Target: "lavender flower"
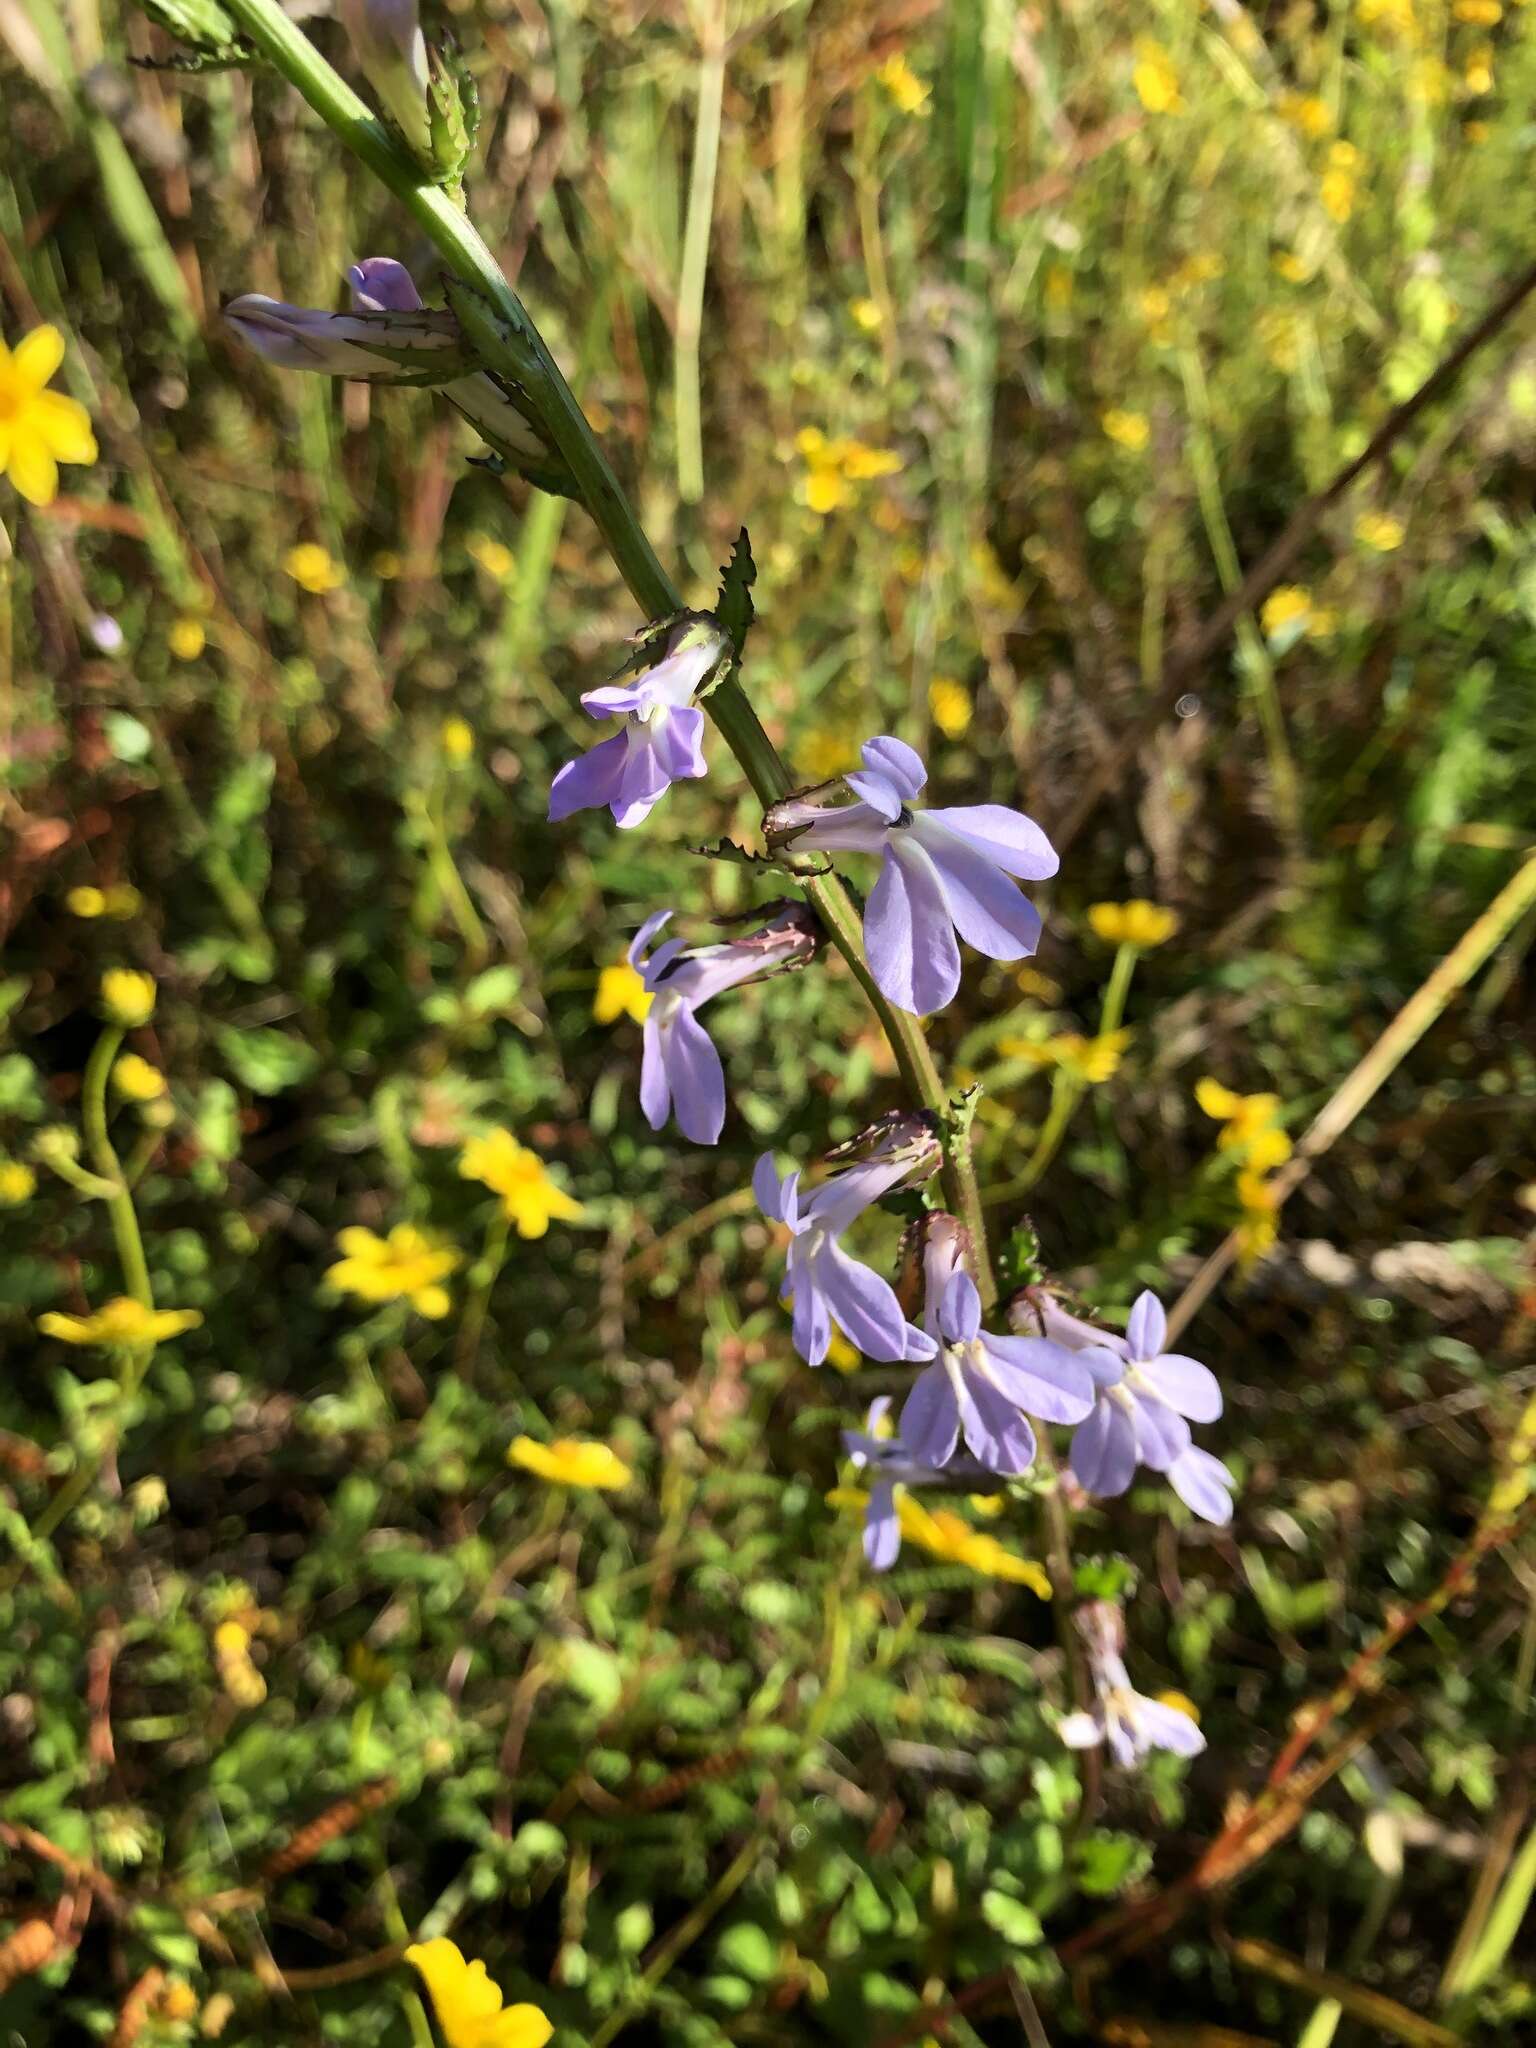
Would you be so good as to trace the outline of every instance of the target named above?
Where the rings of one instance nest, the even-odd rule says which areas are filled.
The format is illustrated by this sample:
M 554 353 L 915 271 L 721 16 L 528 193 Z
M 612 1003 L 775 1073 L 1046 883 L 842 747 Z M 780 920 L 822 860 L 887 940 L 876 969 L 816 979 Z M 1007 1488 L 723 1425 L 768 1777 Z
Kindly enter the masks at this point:
M 997 1477 L 976 1461 L 962 1455 L 953 1458 L 943 1470 L 913 1460 L 899 1439 L 874 1434 L 892 1405 L 890 1396 L 881 1396 L 871 1403 L 864 1431 L 842 1431 L 844 1450 L 856 1466 L 865 1470 L 869 1488 L 862 1545 L 866 1559 L 875 1571 L 887 1571 L 899 1556 L 902 1534 L 895 1488 L 968 1484 L 975 1491 L 992 1491 Z
M 1046 1335 L 1076 1351 L 1098 1388 L 1092 1412 L 1074 1437 L 1070 1457 L 1072 1473 L 1088 1493 L 1110 1499 L 1128 1490 L 1139 1463 L 1164 1475 L 1185 1504 L 1200 1517 L 1221 1525 L 1231 1521 L 1233 1480 L 1219 1460 L 1193 1444 L 1188 1422 L 1211 1422 L 1223 1413 L 1222 1391 L 1210 1369 L 1190 1357 L 1165 1351 L 1167 1319 L 1156 1295 L 1144 1290 L 1133 1306 L 1124 1338 L 1100 1330 L 1063 1310 L 1044 1290 L 1031 1290 L 1029 1300 Z
M 694 703 L 695 695 L 728 653 L 730 641 L 711 617 L 689 614 L 669 632 L 664 657 L 630 682 L 616 681 L 582 695 L 582 707 L 595 719 L 617 714 L 625 718 L 625 730 L 559 769 L 550 790 L 549 818 L 557 822 L 582 809 L 608 805 L 617 825 L 624 830 L 642 822 L 673 781 L 701 777 L 707 772 L 702 745 L 704 714 Z
M 994 960 L 1013 961 L 1035 951 L 1041 931 L 1041 916 L 1008 879 L 1042 880 L 1056 874 L 1059 860 L 1041 828 L 1021 813 L 994 803 L 915 812 L 911 806 L 927 780 L 926 768 L 915 750 L 886 735 L 862 747 L 865 769 L 843 777 L 859 801 L 830 808 L 813 796 L 789 799 L 772 807 L 765 822 L 771 843 L 793 841 L 795 849 L 879 853 L 883 868 L 865 909 L 864 939 L 874 979 L 891 1004 L 920 1015 L 940 1010 L 953 998 L 960 980 L 959 937 Z
M 1058 1422 L 1079 1422 L 1093 1405 L 1093 1383 L 1085 1367 L 1069 1350 L 1045 1338 L 999 1336 L 981 1331 L 981 1304 L 977 1286 L 960 1262 L 960 1232 L 953 1218 L 943 1217 L 931 1229 L 925 1256 L 925 1323 L 942 1342 L 938 1358 L 917 1378 L 904 1403 L 898 1432 L 906 1453 L 919 1464 L 938 1469 L 949 1465 L 962 1433 L 970 1451 L 987 1470 L 1003 1474 L 1020 1474 L 1033 1463 L 1037 1441 L 1027 1415 Z
M 420 27 L 417 0 L 337 0 L 337 10 L 368 83 L 415 153 L 426 160 L 431 158 L 432 139 L 428 100 L 429 78 L 426 44 Z
M 860 1142 L 873 1144 L 868 1156 L 845 1169 L 801 1200 L 798 1169 L 780 1178 L 770 1152 L 759 1157 L 753 1176 L 754 1193 L 765 1215 L 786 1225 L 792 1234 L 780 1299 L 793 1302 L 793 1339 L 802 1357 L 814 1367 L 825 1360 L 834 1324 L 862 1353 L 885 1362 L 931 1359 L 937 1348 L 932 1337 L 908 1323 L 890 1283 L 843 1251 L 838 1240 L 866 1208 L 895 1187 L 925 1179 L 938 1163 L 939 1147 L 924 1121 L 914 1116 L 888 1117 Z
M 628 960 L 639 972 L 653 999 L 643 1027 L 641 1106 L 653 1130 L 660 1130 L 673 1110 L 682 1132 L 695 1143 L 714 1144 L 719 1140 L 725 1113 L 725 1084 L 719 1055 L 695 1013 L 707 1000 L 748 979 L 809 960 L 819 939 L 807 909 L 783 902 L 765 925 L 737 939 L 687 950 L 679 939 L 667 940 L 645 959 L 643 950 L 674 914 L 669 909 L 653 914 L 639 929 L 628 951 Z
M 352 265 L 347 274 L 352 306 L 347 314 L 297 307 L 256 293 L 239 296 L 223 308 L 223 318 L 235 337 L 275 366 L 375 382 L 434 385 L 474 427 L 533 481 L 562 490 L 568 480 L 559 461 L 508 385 L 487 370 L 462 374 L 467 355 L 454 315 L 425 308 L 409 271 L 395 259 L 371 256 Z
M 1205 1737 L 1190 1714 L 1136 1692 L 1132 1686 L 1121 1654 L 1125 1640 L 1120 1610 L 1107 1602 L 1094 1602 L 1080 1611 L 1076 1621 L 1087 1642 L 1088 1659 L 1097 1697 L 1095 1707 L 1065 1715 L 1057 1729 L 1064 1743 L 1077 1750 L 1106 1743 L 1117 1762 L 1127 1767 L 1141 1762 L 1151 1749 L 1163 1749 L 1185 1757 L 1197 1756 L 1206 1748 Z

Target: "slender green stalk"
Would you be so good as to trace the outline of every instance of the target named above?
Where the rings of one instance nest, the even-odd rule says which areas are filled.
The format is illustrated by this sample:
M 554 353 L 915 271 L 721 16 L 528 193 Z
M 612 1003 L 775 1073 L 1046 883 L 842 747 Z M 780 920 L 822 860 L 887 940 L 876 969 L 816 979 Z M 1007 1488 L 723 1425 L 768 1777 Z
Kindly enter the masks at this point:
M 724 0 L 709 0 L 701 40 L 696 119 L 674 341 L 675 422 L 679 495 L 685 503 L 697 503 L 704 494 L 699 351 L 720 139 L 725 61 Z
M 682 596 L 655 554 L 563 375 L 533 321 L 471 222 L 419 168 L 273 0 L 230 0 L 229 11 L 258 51 L 282 73 L 361 162 L 397 196 L 466 290 L 456 294 L 456 307 L 468 337 L 486 364 L 512 377 L 526 390 L 626 584 L 648 619 L 661 619 L 682 610 Z M 945 1197 L 971 1231 L 984 1299 L 995 1297 L 981 1206 L 968 1141 L 948 1124 L 946 1095 L 917 1019 L 887 1004 L 870 975 L 852 902 L 835 875 L 802 877 L 804 890 L 855 975 L 891 1044 L 906 1088 L 945 1128 Z M 795 784 L 734 674 L 711 690 L 705 705 L 764 807 L 789 794 Z
M 107 1129 L 106 1092 L 111 1068 L 122 1042 L 123 1032 L 119 1025 L 106 1025 L 88 1060 L 82 1084 L 82 1121 L 91 1157 L 103 1181 L 111 1185 L 112 1193 L 104 1195 L 127 1291 L 144 1309 L 154 1312 L 154 1300 L 134 1204 Z
M 471 1277 L 474 1289 L 459 1328 L 455 1349 L 456 1369 L 466 1378 L 473 1374 L 487 1317 L 491 1295 L 506 1258 L 509 1240 L 509 1217 L 499 1203 L 488 1225 L 483 1250 Z

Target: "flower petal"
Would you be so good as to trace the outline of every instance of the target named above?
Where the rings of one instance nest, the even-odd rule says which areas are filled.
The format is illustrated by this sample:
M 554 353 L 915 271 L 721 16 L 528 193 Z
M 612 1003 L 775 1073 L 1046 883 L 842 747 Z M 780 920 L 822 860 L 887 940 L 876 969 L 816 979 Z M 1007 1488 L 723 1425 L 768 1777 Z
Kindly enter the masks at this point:
M 892 1286 L 878 1274 L 843 1251 L 835 1242 L 827 1242 L 818 1249 L 812 1262 L 816 1283 L 825 1298 L 831 1314 L 848 1339 L 869 1358 L 884 1362 L 901 1362 L 911 1356 L 909 1326 Z M 933 1340 L 918 1332 L 925 1344 L 932 1346 Z
M 1125 1333 L 1130 1357 L 1134 1360 L 1149 1360 L 1161 1354 L 1167 1333 L 1166 1317 L 1158 1298 L 1149 1290 L 1144 1290 L 1137 1298 L 1130 1312 Z
M 1206 1749 L 1206 1739 L 1192 1717 L 1178 1709 L 1144 1696 L 1137 1696 L 1134 1713 L 1139 1748 L 1155 1747 L 1186 1757 L 1196 1756 Z
M 62 363 L 65 355 L 65 341 L 61 332 L 49 323 L 32 330 L 19 342 L 14 351 L 11 364 L 13 377 L 30 393 L 38 392 L 54 375 Z
M 824 1362 L 830 1344 L 831 1319 L 827 1303 L 812 1273 L 807 1270 L 805 1262 L 792 1254 L 787 1274 L 793 1283 L 792 1337 L 797 1350 L 808 1365 L 815 1367 Z
M 775 840 L 790 839 L 796 852 L 813 850 L 879 853 L 886 846 L 890 822 L 879 810 L 864 802 L 839 806 L 824 806 L 811 801 L 789 799 L 773 807 L 768 824 Z
M 895 788 L 902 797 L 910 801 L 918 796 L 927 782 L 927 770 L 922 759 L 912 747 L 892 736 L 878 736 L 861 746 L 861 756 L 867 769 L 881 776 Z
M 677 1009 L 669 1025 L 662 1028 L 662 1045 L 677 1121 L 684 1135 L 696 1144 L 717 1144 L 724 1122 L 726 1101 L 723 1068 L 716 1048 L 689 1008 Z
M 1088 1419 L 1078 1428 L 1071 1445 L 1070 1462 L 1072 1472 L 1086 1492 L 1105 1499 L 1123 1494 L 1131 1484 L 1137 1461 L 1135 1429 L 1122 1403 L 1101 1395 Z
M 982 1339 L 990 1373 L 1001 1390 L 1026 1413 L 1045 1421 L 1072 1424 L 1082 1422 L 1090 1413 L 1095 1401 L 1094 1384 L 1083 1354 L 1075 1354 L 1048 1340 L 987 1334 Z
M 1057 1735 L 1067 1747 L 1077 1750 L 1100 1746 L 1104 1739 L 1105 1729 L 1102 1717 L 1085 1710 L 1078 1710 L 1063 1717 L 1057 1725 Z
M 899 1425 L 900 1441 L 915 1462 L 937 1470 L 945 1466 L 956 1449 L 959 1433 L 959 1415 L 952 1385 L 943 1364 L 937 1362 L 920 1374 L 909 1392 L 902 1409 Z
M 81 464 L 95 462 L 99 452 L 92 428 L 90 415 L 82 404 L 62 393 L 42 390 L 27 407 L 29 420 L 57 461 Z
M 1026 1418 L 1004 1393 L 979 1373 L 962 1367 L 957 1374 L 956 1396 L 962 1428 L 969 1451 L 989 1470 L 1005 1474 L 1016 1474 L 1027 1470 L 1033 1461 L 1036 1447 L 1034 1434 Z
M 790 1222 L 794 1190 L 799 1176 L 795 1171 L 781 1181 L 771 1152 L 764 1152 L 756 1161 L 752 1178 L 754 1196 L 762 1212 L 772 1220 Z
M 944 1336 L 954 1343 L 968 1342 L 976 1337 L 980 1329 L 981 1307 L 979 1292 L 974 1281 L 968 1273 L 957 1267 L 946 1282 L 939 1315 L 940 1328 Z
M 1167 1472 L 1173 1462 L 1190 1447 L 1189 1425 L 1168 1405 L 1151 1393 L 1138 1390 L 1133 1398 L 1132 1411 L 1137 1450 L 1140 1461 L 1154 1471 Z
M 1223 1414 L 1223 1397 L 1217 1378 L 1203 1363 L 1179 1354 L 1163 1353 L 1142 1362 L 1137 1369 L 1164 1402 L 1190 1421 L 1206 1424 L 1216 1420 Z
M 647 1017 L 642 1028 L 642 1068 L 639 1094 L 642 1111 L 653 1130 L 660 1131 L 666 1124 L 671 1108 L 671 1085 L 661 1026 L 653 1013 Z
M 653 913 L 644 921 L 635 934 L 626 953 L 626 959 L 631 966 L 640 967 L 641 957 L 652 939 L 672 918 L 674 911 L 669 908 Z
M 901 791 L 889 777 L 877 770 L 851 771 L 843 779 L 862 801 L 888 824 L 895 824 L 901 815 L 904 805 Z
M 13 429 L 7 471 L 15 488 L 22 497 L 35 506 L 47 506 L 57 495 L 58 479 L 57 466 L 41 435 L 28 425 L 18 422 Z
M 1037 950 L 1042 928 L 1041 914 L 1008 877 L 977 849 L 936 823 L 937 813 L 924 813 L 915 818 L 911 830 L 938 873 L 947 910 L 962 938 L 978 951 L 995 960 L 1015 960 Z
M 1021 812 L 997 804 L 945 807 L 928 811 L 926 817 L 940 821 L 948 830 L 963 839 L 992 864 L 1021 880 L 1045 880 L 1058 873 L 1059 858 L 1042 829 Z
M 885 1571 L 894 1564 L 899 1554 L 901 1538 L 893 1487 L 889 1482 L 878 1482 L 872 1486 L 868 1503 L 862 1545 L 865 1557 L 875 1571 Z
M 1233 1479 L 1220 1460 L 1196 1446 L 1192 1445 L 1168 1467 L 1167 1478 L 1179 1497 L 1194 1513 L 1218 1526 L 1224 1526 L 1231 1522 Z
M 921 1016 L 943 1009 L 958 991 L 961 959 L 936 867 L 905 832 L 889 841 L 880 876 L 866 906 L 863 930 L 870 967 L 875 980 L 888 1002 Z
M 352 297 L 354 310 L 412 312 L 423 310 L 423 303 L 408 269 L 397 260 L 385 257 L 364 258 L 350 266 L 346 274 Z
M 555 776 L 550 787 L 548 814 L 550 822 L 558 822 L 580 810 L 610 805 L 615 799 L 627 761 L 628 749 L 627 735 L 620 734 L 599 744 L 562 767 Z

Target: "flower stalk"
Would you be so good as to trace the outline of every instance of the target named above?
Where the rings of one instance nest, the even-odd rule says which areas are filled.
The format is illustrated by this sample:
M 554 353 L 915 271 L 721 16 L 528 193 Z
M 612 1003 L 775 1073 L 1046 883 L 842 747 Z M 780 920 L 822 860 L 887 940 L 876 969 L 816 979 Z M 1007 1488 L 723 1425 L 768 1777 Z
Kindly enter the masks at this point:
M 292 84 L 354 155 L 396 196 L 436 249 L 449 271 L 448 299 L 480 361 L 523 387 L 547 437 L 567 466 L 576 495 L 594 521 L 619 572 L 648 621 L 681 613 L 683 598 L 653 549 L 543 337 L 466 214 L 425 173 L 277 4 L 277 0 L 229 0 L 229 12 L 256 50 Z M 798 877 L 869 1001 L 891 1045 L 903 1081 L 917 1104 L 939 1117 L 943 1131 L 945 1198 L 970 1229 L 984 1302 L 995 1298 L 981 1205 L 967 1136 L 949 1118 L 946 1094 L 917 1018 L 894 1010 L 877 988 L 867 965 L 854 906 L 836 875 Z M 733 674 L 710 691 L 706 707 L 765 809 L 793 792 L 794 781 Z

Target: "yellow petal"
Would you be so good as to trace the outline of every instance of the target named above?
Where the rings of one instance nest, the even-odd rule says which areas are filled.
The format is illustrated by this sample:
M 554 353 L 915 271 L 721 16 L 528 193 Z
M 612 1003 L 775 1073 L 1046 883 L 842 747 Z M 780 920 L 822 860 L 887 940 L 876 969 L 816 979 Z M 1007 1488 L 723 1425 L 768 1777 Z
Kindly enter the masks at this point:
M 31 331 L 15 348 L 11 366 L 17 380 L 34 391 L 40 391 L 61 365 L 65 352 L 64 338 L 58 329 L 46 323 Z
M 424 1944 L 415 1944 L 407 1948 L 404 1958 L 418 1970 L 426 1984 L 444 2031 L 452 2041 L 466 2022 L 493 2018 L 502 2010 L 501 1992 L 488 1978 L 484 1962 L 467 1963 L 455 1942 L 440 1936 Z
M 43 391 L 29 405 L 29 418 L 57 461 L 82 464 L 95 462 L 98 450 L 89 413 L 82 404 L 62 393 Z
M 501 2013 L 476 2037 L 477 2047 L 483 2043 L 483 2048 L 543 2048 L 553 2034 L 553 2026 L 541 2010 L 534 2005 L 525 2003 L 517 2005 Z
M 8 473 L 18 493 L 34 506 L 47 506 L 57 495 L 58 479 L 57 465 L 40 434 L 20 423 L 13 431 L 8 463 Z

